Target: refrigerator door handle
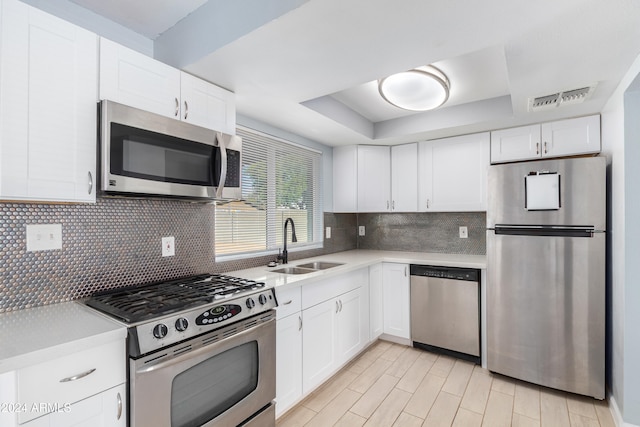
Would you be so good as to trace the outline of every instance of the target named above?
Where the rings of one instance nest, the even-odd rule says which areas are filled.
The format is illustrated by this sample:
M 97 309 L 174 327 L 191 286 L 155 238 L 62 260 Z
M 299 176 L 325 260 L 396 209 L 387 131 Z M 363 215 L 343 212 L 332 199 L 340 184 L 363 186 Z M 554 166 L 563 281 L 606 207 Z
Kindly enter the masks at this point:
M 593 237 L 594 233 L 598 231 L 592 226 L 533 226 L 525 225 L 521 226 L 509 225 L 496 225 L 494 229 L 496 235 L 538 236 L 565 237 Z

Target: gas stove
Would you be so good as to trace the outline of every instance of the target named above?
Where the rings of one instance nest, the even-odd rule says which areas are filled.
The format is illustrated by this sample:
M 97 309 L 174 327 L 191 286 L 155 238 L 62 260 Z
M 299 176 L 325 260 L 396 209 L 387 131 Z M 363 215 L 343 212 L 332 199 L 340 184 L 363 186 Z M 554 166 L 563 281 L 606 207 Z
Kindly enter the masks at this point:
M 208 274 L 111 290 L 95 294 L 85 301 L 87 305 L 114 318 L 127 326 L 129 334 L 129 356 L 135 358 L 256 315 L 263 313 L 276 307 L 277 303 L 273 289 L 267 287 L 265 283 L 224 275 Z

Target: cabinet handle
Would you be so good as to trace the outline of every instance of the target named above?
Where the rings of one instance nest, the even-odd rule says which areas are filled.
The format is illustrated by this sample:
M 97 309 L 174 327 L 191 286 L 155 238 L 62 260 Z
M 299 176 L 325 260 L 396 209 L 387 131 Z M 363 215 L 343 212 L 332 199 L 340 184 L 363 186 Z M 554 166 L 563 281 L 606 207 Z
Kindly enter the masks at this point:
M 175 114 L 174 112 L 175 117 L 178 117 L 179 115 L 179 109 L 180 107 L 178 98 L 176 96 L 175 101 Z
M 292 303 L 292 300 L 289 300 L 285 302 L 281 305 L 288 305 Z
M 387 199 L 386 206 L 387 210 L 389 210 L 390 206 L 389 202 Z
M 540 147 L 540 143 L 538 141 L 536 144 L 536 155 L 539 155 L 540 154 L 539 150 L 540 151 L 539 149 Z
M 303 317 L 299 316 L 299 329 L 298 329 L 299 331 L 302 330 L 303 322 L 302 323 L 302 318 Z
M 341 300 L 340 301 L 340 312 L 341 312 L 343 308 L 343 304 Z
M 340 301 L 336 300 L 336 313 L 340 312 L 339 311 L 339 302 Z
M 59 382 L 61 382 L 61 383 L 74 381 L 85 377 L 96 371 L 96 368 L 94 368 L 74 376 L 69 377 L 61 379 Z
M 545 140 L 544 145 L 544 154 L 547 154 L 548 152 L 547 146 L 547 142 Z
M 185 110 L 184 115 L 184 119 L 186 120 L 188 116 L 188 105 L 187 101 L 184 101 Z
M 117 396 L 117 420 L 120 420 L 123 410 L 123 404 L 121 395 L 118 391 Z
M 426 205 L 427 209 L 430 208 L 430 201 L 428 198 L 426 201 Z
M 395 210 L 395 201 L 392 201 L 392 210 Z
M 91 171 L 89 171 L 88 174 L 88 194 L 90 194 L 92 193 L 93 185 L 93 179 Z
M 404 276 L 407 277 L 407 266 L 405 266 L 404 269 Z

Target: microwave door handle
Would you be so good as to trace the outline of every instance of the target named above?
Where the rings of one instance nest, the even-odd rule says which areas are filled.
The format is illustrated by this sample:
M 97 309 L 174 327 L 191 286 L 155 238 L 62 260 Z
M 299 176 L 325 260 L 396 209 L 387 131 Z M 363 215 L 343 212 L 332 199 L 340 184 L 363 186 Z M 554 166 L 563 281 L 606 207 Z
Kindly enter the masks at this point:
M 220 199 L 222 196 L 225 182 L 227 173 L 227 162 L 226 143 L 224 139 L 224 135 L 220 132 L 216 132 L 216 136 L 218 141 L 221 159 L 221 168 L 218 186 L 216 192 L 216 198 Z

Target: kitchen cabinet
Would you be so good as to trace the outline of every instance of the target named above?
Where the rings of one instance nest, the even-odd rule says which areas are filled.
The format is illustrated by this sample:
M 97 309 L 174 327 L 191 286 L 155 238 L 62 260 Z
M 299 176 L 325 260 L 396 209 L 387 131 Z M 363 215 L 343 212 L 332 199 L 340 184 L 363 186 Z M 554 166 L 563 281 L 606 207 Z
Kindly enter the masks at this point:
M 300 287 L 281 292 L 276 289 L 276 295 L 279 305 L 277 309 L 276 326 L 276 416 L 280 415 L 293 406 L 302 396 L 302 315 L 300 309 L 301 305 L 301 290 Z
M 302 290 L 302 316 L 303 394 L 309 393 L 361 351 L 369 341 L 368 268 L 304 286 Z
M 345 212 L 348 213 L 358 212 L 358 146 L 354 145 L 349 146 L 341 146 L 333 148 L 333 211 L 337 213 Z
M 398 212 L 416 212 L 418 209 L 418 143 L 407 144 L 394 146 L 391 147 L 391 211 Z
M 486 210 L 487 190 L 487 169 L 489 165 L 490 137 L 489 133 L 485 132 L 430 141 L 420 142 L 418 149 L 418 202 L 420 211 L 444 212 L 481 211 Z
M 600 115 L 589 116 L 495 131 L 491 132 L 491 163 L 501 163 L 514 161 L 597 153 L 601 152 L 600 127 Z
M 370 304 L 369 308 L 370 330 L 369 340 L 374 341 L 382 335 L 383 331 L 383 284 L 382 263 L 380 263 L 369 267 L 369 286 Z
M 95 34 L 15 0 L 6 0 L 1 3 L 0 48 L 0 149 L 0 199 L 57 202 L 95 202 L 96 164 L 96 133 L 97 119 L 96 110 L 98 78 L 97 62 L 98 40 Z
M 391 206 L 390 194 L 391 192 L 390 177 L 390 150 L 388 146 L 371 146 L 363 145 L 357 147 L 357 197 L 357 204 L 358 212 L 386 212 L 390 210 Z
M 383 325 L 384 334 L 401 339 L 404 342 L 408 343 L 410 339 L 410 288 L 409 265 L 398 263 L 386 263 L 382 263 L 383 281 L 382 291 L 384 304 Z
M 101 37 L 100 42 L 100 99 L 107 99 L 225 133 L 236 134 L 235 101 L 233 93 L 160 62 L 154 59 Z

